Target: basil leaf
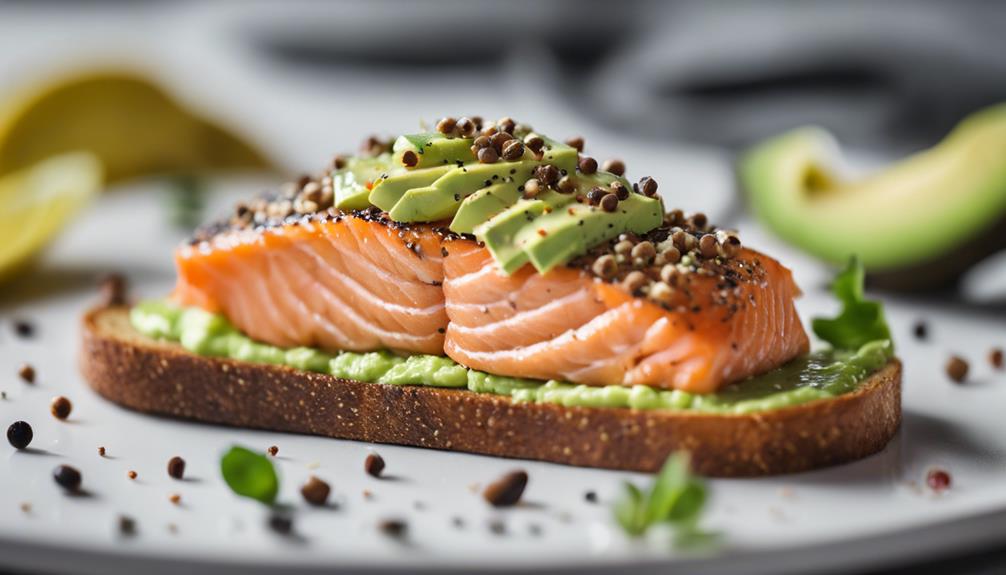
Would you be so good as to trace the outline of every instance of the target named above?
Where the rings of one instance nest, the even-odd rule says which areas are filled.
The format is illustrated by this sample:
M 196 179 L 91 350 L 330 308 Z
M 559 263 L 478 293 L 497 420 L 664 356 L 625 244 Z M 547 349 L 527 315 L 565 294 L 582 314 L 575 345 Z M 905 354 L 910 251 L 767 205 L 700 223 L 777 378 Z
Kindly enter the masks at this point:
M 683 486 L 678 491 L 674 503 L 666 517 L 667 521 L 682 523 L 691 523 L 696 520 L 705 504 L 707 496 L 705 485 L 693 479 L 691 479 Z
M 626 532 L 633 536 L 642 534 L 645 530 L 646 526 L 644 520 L 643 494 L 640 489 L 631 483 L 625 482 L 623 497 L 618 500 L 615 505 L 614 512 L 616 519 Z
M 675 547 L 682 550 L 695 551 L 709 550 L 718 546 L 722 539 L 722 533 L 715 531 L 705 531 L 692 526 L 683 526 L 676 531 L 673 542 Z
M 688 456 L 683 453 L 674 453 L 666 460 L 652 486 L 647 498 L 645 515 L 647 525 L 666 520 L 680 495 L 680 490 L 688 483 L 689 471 L 689 465 Z
M 615 503 L 614 514 L 617 521 L 628 534 L 635 537 L 643 534 L 653 525 L 659 523 L 668 523 L 678 531 L 685 530 L 698 533 L 696 525 L 707 498 L 705 485 L 700 480 L 690 475 L 690 461 L 687 453 L 675 453 L 668 457 L 649 490 L 645 492 L 631 483 L 625 482 L 623 496 Z
M 890 339 L 890 330 L 884 315 L 881 302 L 865 300 L 863 287 L 865 276 L 864 268 L 856 256 L 852 256 L 846 268 L 838 274 L 832 285 L 832 291 L 842 304 L 842 312 L 836 318 L 814 318 L 812 322 L 813 331 L 818 337 L 832 345 L 835 349 L 855 350 L 872 341 Z
M 266 455 L 238 446 L 232 446 L 221 459 L 221 472 L 226 483 L 236 494 L 257 500 L 266 504 L 272 504 L 277 497 L 279 486 L 279 480 L 272 462 Z

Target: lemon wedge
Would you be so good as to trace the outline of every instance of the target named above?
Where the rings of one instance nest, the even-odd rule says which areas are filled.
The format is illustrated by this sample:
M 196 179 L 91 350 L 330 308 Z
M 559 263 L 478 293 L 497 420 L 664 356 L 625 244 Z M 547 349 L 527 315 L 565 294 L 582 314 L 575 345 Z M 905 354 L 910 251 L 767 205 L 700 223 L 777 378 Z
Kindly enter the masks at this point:
M 136 177 L 169 173 L 186 173 L 238 169 L 269 169 L 271 164 L 258 149 L 235 134 L 178 102 L 157 85 L 139 74 L 123 71 L 93 71 L 47 81 L 4 98 L 0 104 L 0 176 L 24 169 L 57 154 L 78 151 L 89 151 L 101 161 L 108 184 Z
M 83 152 L 57 155 L 15 172 L 0 177 L 0 279 L 5 279 L 47 244 L 72 216 L 76 214 L 102 187 L 102 165 L 96 156 Z

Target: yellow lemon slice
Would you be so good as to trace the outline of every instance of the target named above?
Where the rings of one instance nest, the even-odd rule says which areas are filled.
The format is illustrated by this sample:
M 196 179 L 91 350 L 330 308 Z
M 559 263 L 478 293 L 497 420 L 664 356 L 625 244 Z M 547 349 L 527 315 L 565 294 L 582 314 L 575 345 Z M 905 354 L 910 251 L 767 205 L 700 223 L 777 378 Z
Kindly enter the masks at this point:
M 13 173 L 0 177 L 0 279 L 5 279 L 49 242 L 70 218 L 80 210 L 100 190 L 102 183 L 102 167 L 98 159 L 90 153 L 78 152 L 55 156 Z
M 7 98 L 0 105 L 0 175 L 23 169 L 54 155 L 74 151 L 88 151 L 98 157 L 104 168 L 107 181 L 111 183 L 138 176 L 166 173 L 234 169 L 268 169 L 270 164 L 256 148 L 227 130 L 183 106 L 151 81 L 133 73 L 101 71 L 50 81 Z

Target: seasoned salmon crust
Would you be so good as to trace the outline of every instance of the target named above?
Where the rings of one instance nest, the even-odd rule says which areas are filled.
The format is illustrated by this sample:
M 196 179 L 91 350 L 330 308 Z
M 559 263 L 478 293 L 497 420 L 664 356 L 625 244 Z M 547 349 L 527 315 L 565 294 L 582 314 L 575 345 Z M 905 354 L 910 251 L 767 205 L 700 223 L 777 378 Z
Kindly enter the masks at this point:
M 206 241 L 182 247 L 177 253 L 178 283 L 173 297 L 182 305 L 193 305 L 222 314 L 249 337 L 281 347 L 309 346 L 330 350 L 366 351 L 384 349 L 410 353 L 442 354 L 447 320 L 443 294 L 442 235 L 429 226 L 399 227 L 362 214 L 299 220 L 295 224 L 271 227 L 265 230 L 237 230 L 220 232 Z
M 331 351 L 365 351 L 389 349 L 402 353 L 445 354 L 463 365 L 498 375 L 559 380 L 590 385 L 641 385 L 709 394 L 728 384 L 772 369 L 807 351 L 810 344 L 793 302 L 800 293 L 789 270 L 773 259 L 747 248 L 734 247 L 729 258 L 679 255 L 716 232 L 700 218 L 684 219 L 680 213 L 668 214 L 666 225 L 640 237 L 620 238 L 544 275 L 527 265 L 508 276 L 483 246 L 431 224 L 396 225 L 377 210 L 347 213 L 331 210 L 309 217 L 291 218 L 273 225 L 241 229 L 222 229 L 177 251 L 178 283 L 173 297 L 178 303 L 220 313 L 251 338 L 282 347 L 309 346 Z M 628 242 L 644 260 L 618 257 Z
M 539 379 L 555 379 L 598 386 L 615 384 L 673 388 L 696 393 L 712 393 L 725 384 L 768 371 L 809 349 L 809 341 L 792 301 L 799 292 L 788 269 L 769 257 L 746 249 L 730 261 L 736 279 L 728 290 L 717 277 L 692 273 L 663 306 L 647 298 L 635 297 L 623 285 L 604 282 L 579 269 L 560 268 L 541 276 L 528 265 L 509 277 L 499 270 L 486 250 L 469 241 L 453 241 L 448 248 L 450 255 L 444 260 L 446 305 L 449 319 L 445 352 L 460 364 L 491 373 Z

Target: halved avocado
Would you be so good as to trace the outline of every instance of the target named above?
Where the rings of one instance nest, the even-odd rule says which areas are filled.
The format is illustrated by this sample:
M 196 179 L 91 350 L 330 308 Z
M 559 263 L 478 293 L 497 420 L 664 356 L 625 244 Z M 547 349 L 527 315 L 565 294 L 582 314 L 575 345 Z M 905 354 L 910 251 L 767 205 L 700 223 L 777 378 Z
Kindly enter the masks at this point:
M 1006 103 L 974 113 L 959 124 L 941 143 L 881 171 L 856 180 L 843 180 L 839 168 L 842 155 L 835 139 L 823 129 L 802 128 L 764 142 L 745 154 L 740 165 L 740 177 L 754 213 L 779 236 L 819 258 L 838 263 L 857 253 L 875 283 L 896 289 L 928 289 L 952 287 L 967 268 L 1006 246 Z

